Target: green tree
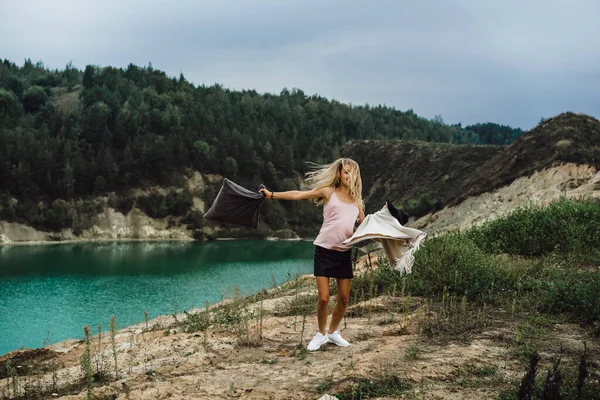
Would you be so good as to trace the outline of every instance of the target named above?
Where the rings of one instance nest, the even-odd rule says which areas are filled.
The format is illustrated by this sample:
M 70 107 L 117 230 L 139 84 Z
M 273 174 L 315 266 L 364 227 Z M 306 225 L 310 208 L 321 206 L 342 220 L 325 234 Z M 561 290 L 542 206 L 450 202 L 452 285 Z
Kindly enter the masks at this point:
M 24 108 L 26 112 L 37 112 L 45 104 L 49 97 L 43 87 L 37 86 L 32 86 L 23 93 L 22 103 Z
M 223 167 L 223 174 L 227 177 L 233 179 L 237 176 L 238 172 L 238 168 L 236 160 L 232 157 L 228 156 L 224 158 Z
M 51 206 L 44 215 L 45 225 L 48 228 L 52 230 L 58 230 L 66 228 L 71 227 L 73 223 L 73 217 L 69 209 L 69 206 L 67 202 L 61 199 L 58 199 L 53 201 Z
M 63 174 L 63 187 L 64 193 L 67 197 L 71 197 L 73 195 L 75 187 L 75 182 L 73 170 L 69 159 L 67 159 Z
M 100 175 L 95 178 L 94 185 L 94 194 L 99 194 L 105 191 L 107 185 L 106 180 L 103 175 Z
M 185 190 L 170 190 L 165 199 L 165 204 L 169 214 L 177 216 L 182 216 L 186 215 L 193 205 L 192 195 L 189 191 Z
M 16 125 L 23 114 L 23 108 L 21 104 L 18 99 L 13 92 L 0 88 L 0 125 L 4 127 L 12 127 Z
M 79 70 L 77 70 L 73 65 L 71 60 L 65 67 L 63 74 L 63 79 L 68 89 L 71 90 L 75 85 L 79 84 L 81 79 Z
M 206 170 L 211 165 L 213 161 L 211 155 L 211 150 L 210 145 L 206 142 L 202 140 L 198 140 L 193 143 L 192 156 L 193 163 L 196 169 L 201 170 Z
M 87 65 L 84 72 L 82 80 L 83 87 L 87 89 L 91 89 L 94 85 L 94 80 L 95 70 L 94 66 L 90 65 Z
M 84 118 L 84 136 L 89 142 L 94 143 L 109 142 L 108 133 L 108 122 L 111 115 L 111 110 L 104 102 L 99 101 L 85 111 Z
M 26 86 L 25 80 L 23 78 L 15 76 L 12 76 L 7 79 L 5 86 L 6 89 L 11 91 L 19 98 L 21 98 L 25 90 Z

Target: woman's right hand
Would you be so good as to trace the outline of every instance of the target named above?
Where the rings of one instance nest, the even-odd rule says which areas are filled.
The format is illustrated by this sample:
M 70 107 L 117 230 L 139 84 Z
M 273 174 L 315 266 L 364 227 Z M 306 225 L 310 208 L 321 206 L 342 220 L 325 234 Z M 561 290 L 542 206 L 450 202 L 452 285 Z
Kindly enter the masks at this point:
M 259 188 L 259 192 L 263 193 L 264 194 L 266 198 L 270 198 L 272 194 L 272 192 L 271 192 L 265 188 L 261 188 L 260 190 Z

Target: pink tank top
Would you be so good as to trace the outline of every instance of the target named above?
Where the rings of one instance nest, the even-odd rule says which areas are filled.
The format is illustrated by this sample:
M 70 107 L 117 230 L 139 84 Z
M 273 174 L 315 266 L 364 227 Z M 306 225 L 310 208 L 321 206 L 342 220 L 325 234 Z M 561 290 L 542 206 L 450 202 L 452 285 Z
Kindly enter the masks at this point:
M 349 204 L 342 201 L 334 191 L 330 197 L 329 201 L 324 205 L 323 212 L 323 223 L 319 233 L 314 242 L 314 244 L 327 249 L 341 251 L 346 251 L 352 247 L 341 243 L 352 236 L 354 230 L 354 226 L 358 216 L 359 210 L 356 203 Z

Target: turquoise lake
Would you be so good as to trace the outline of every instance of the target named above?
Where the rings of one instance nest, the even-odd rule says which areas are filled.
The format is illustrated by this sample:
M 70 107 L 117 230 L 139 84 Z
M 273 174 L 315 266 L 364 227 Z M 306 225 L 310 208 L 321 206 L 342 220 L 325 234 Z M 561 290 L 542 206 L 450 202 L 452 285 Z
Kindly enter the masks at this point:
M 188 242 L 117 242 L 0 247 L 0 355 L 19 348 L 42 347 L 45 340 L 54 343 L 67 339 L 80 339 L 85 325 L 90 325 L 95 333 L 99 324 L 107 331 L 109 318 L 115 314 L 119 328 L 144 321 L 144 310 L 150 317 L 203 307 L 207 300 L 211 304 L 232 296 L 236 284 L 244 296 L 292 279 L 297 274 L 312 273 L 314 247 L 310 241 L 220 241 L 206 243 Z

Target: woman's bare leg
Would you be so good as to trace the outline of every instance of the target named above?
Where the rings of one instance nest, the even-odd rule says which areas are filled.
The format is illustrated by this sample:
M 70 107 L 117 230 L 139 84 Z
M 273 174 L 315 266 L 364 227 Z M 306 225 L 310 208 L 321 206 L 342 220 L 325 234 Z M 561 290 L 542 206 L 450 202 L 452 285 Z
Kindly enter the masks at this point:
M 325 333 L 326 327 L 329 311 L 329 299 L 330 295 L 329 288 L 329 278 L 325 277 L 317 276 L 316 280 L 318 292 L 317 315 L 319 332 L 324 335 Z
M 341 321 L 347 308 L 349 300 L 351 281 L 351 279 L 341 279 L 337 279 L 337 294 L 336 303 L 333 311 L 330 325 L 329 332 L 333 332 L 338 329 L 339 324 Z

